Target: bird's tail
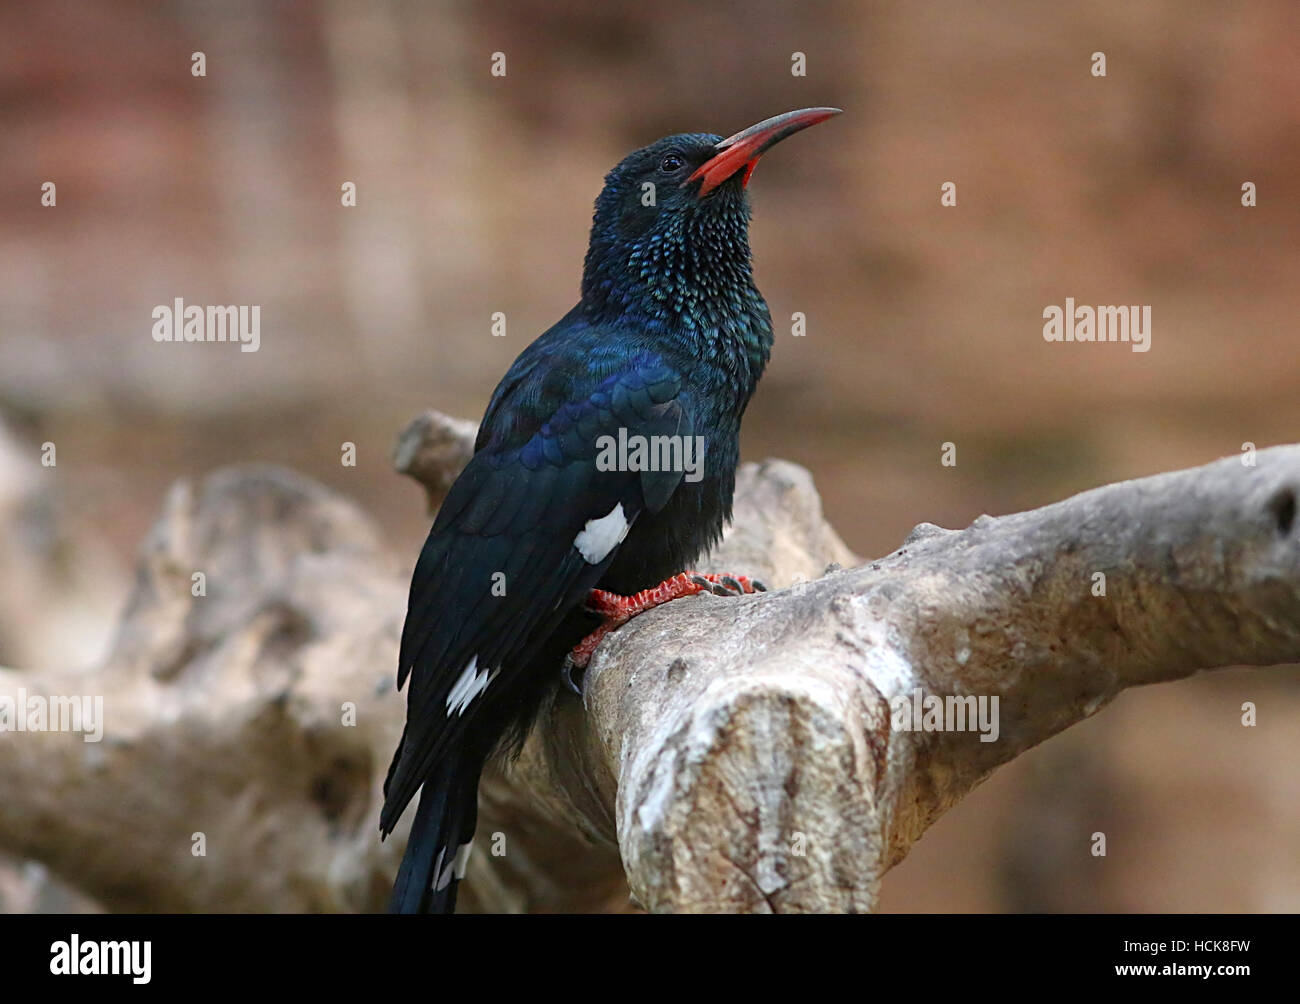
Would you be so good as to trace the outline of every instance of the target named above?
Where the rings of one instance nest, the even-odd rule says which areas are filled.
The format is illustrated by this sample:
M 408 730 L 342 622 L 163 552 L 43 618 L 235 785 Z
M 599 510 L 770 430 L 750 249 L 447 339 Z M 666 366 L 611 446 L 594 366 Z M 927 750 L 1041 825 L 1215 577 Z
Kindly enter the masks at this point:
M 468 763 L 454 753 L 445 758 L 427 777 L 422 787 L 416 814 L 388 908 L 393 913 L 454 913 L 459 880 L 463 877 L 476 824 L 478 784 L 482 766 L 477 760 Z

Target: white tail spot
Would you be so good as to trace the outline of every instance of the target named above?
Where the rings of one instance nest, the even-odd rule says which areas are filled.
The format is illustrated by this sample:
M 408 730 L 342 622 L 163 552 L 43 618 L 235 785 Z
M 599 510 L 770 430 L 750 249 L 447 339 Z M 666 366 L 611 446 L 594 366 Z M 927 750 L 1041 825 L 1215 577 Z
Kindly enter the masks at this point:
M 445 854 L 445 848 L 440 849 L 435 864 L 431 885 L 432 891 L 441 891 L 449 885 L 453 878 L 460 880 L 464 878 L 472 845 L 471 841 L 459 846 L 452 860 L 448 862 L 445 869 L 442 864 Z

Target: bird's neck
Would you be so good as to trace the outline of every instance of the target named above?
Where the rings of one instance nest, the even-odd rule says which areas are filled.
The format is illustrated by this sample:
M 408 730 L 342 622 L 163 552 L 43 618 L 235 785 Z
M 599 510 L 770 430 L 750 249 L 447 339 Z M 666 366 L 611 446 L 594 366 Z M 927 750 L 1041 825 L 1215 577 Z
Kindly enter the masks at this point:
M 595 233 L 584 271 L 583 306 L 589 320 L 636 330 L 650 341 L 716 367 L 746 400 L 769 359 L 773 338 L 769 310 L 753 279 L 746 217 L 710 217 L 682 214 L 669 227 L 647 233 L 636 240 L 603 240 Z

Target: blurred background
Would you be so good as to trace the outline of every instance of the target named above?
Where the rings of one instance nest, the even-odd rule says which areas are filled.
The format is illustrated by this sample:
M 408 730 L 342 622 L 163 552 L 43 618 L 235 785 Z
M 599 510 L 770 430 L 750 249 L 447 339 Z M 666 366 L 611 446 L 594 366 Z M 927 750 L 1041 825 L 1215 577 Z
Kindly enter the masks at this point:
M 786 457 L 813 471 L 831 521 L 864 558 L 891 552 L 920 520 L 960 528 L 977 516 L 1038 506 L 1093 486 L 1300 438 L 1300 198 L 1300 6 L 1289 0 L 1233 5 L 1175 0 L 1048 5 L 1029 0 L 982 3 L 554 2 L 47 2 L 0 8 L 0 665 L 91 665 L 104 652 L 131 581 L 134 554 L 173 479 L 252 459 L 290 465 L 359 500 L 384 525 L 394 551 L 413 562 L 428 525 L 419 488 L 391 472 L 389 453 L 399 428 L 427 406 L 476 419 L 513 356 L 575 303 L 592 203 L 606 171 L 628 151 L 674 131 L 732 132 L 791 107 L 837 105 L 846 113 L 765 157 L 752 184 L 756 273 L 778 325 L 773 361 L 745 421 L 745 458 Z M 1127 694 L 1105 711 L 1005 767 L 933 828 L 883 885 L 886 911 L 1297 911 L 1300 903 L 1300 675 L 1293 669 L 1225 672 Z M 151 310 L 178 297 L 195 304 L 260 304 L 261 349 L 154 343 Z M 1044 342 L 1042 310 L 1069 297 L 1086 304 L 1151 304 L 1153 349 Z M 28 862 L 0 866 L 0 911 L 96 908 Z M 57 443 L 58 468 L 33 474 L 42 442 Z M 1242 700 L 1260 705 L 1258 728 L 1240 726 Z M 1107 833 L 1108 857 L 1089 855 L 1092 832 Z M 340 466 L 341 442 L 357 443 L 357 467 Z M 807 315 L 807 337 L 789 336 L 792 312 Z M 956 183 L 957 207 L 940 207 L 940 185 Z M 490 316 L 506 314 L 508 337 L 490 337 Z M 957 444 L 957 467 L 939 465 L 944 441 Z M 57 207 L 40 205 L 44 181 L 57 183 Z M 339 204 L 344 181 L 356 182 L 357 207 Z M 1243 182 L 1257 185 L 1258 207 L 1241 206 Z M 1106 53 L 1106 77 L 1090 74 L 1094 51 Z M 493 52 L 506 54 L 506 76 L 490 75 Z M 206 54 L 206 77 L 191 76 L 194 51 Z M 791 75 L 793 53 L 805 54 L 806 76 Z

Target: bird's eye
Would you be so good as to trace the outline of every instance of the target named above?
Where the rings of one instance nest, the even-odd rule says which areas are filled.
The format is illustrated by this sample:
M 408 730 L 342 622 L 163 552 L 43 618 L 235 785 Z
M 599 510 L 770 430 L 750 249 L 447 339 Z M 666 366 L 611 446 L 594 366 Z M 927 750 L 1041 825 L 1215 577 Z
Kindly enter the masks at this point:
M 678 170 L 682 167 L 684 162 L 682 157 L 676 154 L 669 153 L 663 157 L 660 164 L 660 170 L 665 173 L 672 173 Z

